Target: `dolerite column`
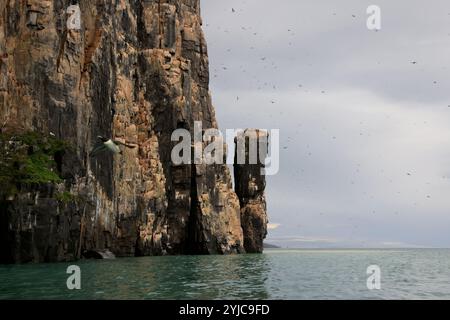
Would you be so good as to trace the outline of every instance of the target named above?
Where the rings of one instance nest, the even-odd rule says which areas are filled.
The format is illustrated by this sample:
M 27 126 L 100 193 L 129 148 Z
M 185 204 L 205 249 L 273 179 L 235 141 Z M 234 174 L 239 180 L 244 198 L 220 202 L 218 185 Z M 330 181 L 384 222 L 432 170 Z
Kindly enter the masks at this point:
M 267 131 L 255 129 L 248 129 L 238 134 L 235 140 L 236 145 L 234 170 L 235 184 L 235 190 L 240 202 L 241 212 L 241 224 L 243 229 L 244 239 L 244 247 L 247 253 L 263 253 L 263 241 L 267 234 L 267 224 L 268 220 L 267 215 L 265 195 L 265 187 L 266 183 L 263 171 L 268 148 L 268 135 Z

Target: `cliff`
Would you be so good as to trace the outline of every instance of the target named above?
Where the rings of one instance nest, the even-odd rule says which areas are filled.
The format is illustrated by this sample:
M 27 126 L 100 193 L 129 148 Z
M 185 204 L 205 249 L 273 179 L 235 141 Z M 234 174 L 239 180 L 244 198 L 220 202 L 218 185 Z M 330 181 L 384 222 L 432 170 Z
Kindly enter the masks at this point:
M 261 253 L 264 247 L 263 242 L 267 234 L 267 226 L 268 220 L 267 215 L 265 193 L 266 183 L 265 176 L 260 173 L 265 168 L 265 164 L 250 155 L 252 149 L 254 155 L 259 155 L 261 159 L 266 159 L 268 146 L 269 135 L 267 131 L 252 129 L 247 129 L 238 135 L 235 140 L 236 148 L 234 171 L 236 192 L 240 201 L 241 213 L 241 224 L 243 229 L 244 241 L 244 247 L 247 253 Z M 245 158 L 241 160 L 238 159 L 239 151 Z
M 244 234 L 241 219 L 247 211 L 241 211 L 241 205 L 249 206 L 233 191 L 230 172 L 226 165 L 173 165 L 171 161 L 172 133 L 177 127 L 193 131 L 194 121 L 201 121 L 203 128 L 218 128 L 210 96 L 207 49 L 201 26 L 199 0 L 99 0 L 95 1 L 43 0 L 8 0 L 0 2 L 0 121 L 3 156 L 1 164 L 4 177 L 12 186 L 8 189 L 2 184 L 0 212 L 0 262 L 42 262 L 75 260 L 106 249 L 118 256 L 131 256 L 177 254 L 221 254 L 245 252 L 243 240 L 253 236 Z M 138 146 L 124 149 L 122 154 L 103 153 L 97 157 L 90 157 L 89 153 L 97 139 L 99 135 Z M 73 3 L 80 9 L 80 27 L 69 28 L 67 21 L 74 18 L 74 13 L 66 10 Z

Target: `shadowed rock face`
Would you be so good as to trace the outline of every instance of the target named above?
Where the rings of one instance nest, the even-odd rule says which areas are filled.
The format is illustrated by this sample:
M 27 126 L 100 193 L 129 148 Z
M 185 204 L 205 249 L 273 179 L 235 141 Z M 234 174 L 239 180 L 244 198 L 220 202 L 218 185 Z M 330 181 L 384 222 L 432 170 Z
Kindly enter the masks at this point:
M 0 263 L 74 260 L 96 250 L 108 250 L 117 256 L 180 254 L 244 253 L 244 236 L 241 225 L 243 219 L 249 251 L 259 251 L 260 236 L 265 233 L 265 221 L 255 218 L 263 208 L 260 188 L 257 203 L 240 188 L 242 209 L 232 188 L 229 170 L 225 165 L 203 166 L 173 166 L 170 160 L 171 150 L 175 143 L 170 140 L 173 129 L 183 128 L 193 131 L 194 121 L 201 121 L 204 128 L 216 128 L 217 124 L 208 89 L 209 79 L 207 50 L 201 27 L 199 0 L 145 0 L 137 1 L 117 0 L 78 1 L 81 13 L 81 30 L 67 30 L 67 7 L 77 1 L 61 0 L 12 0 L 0 2 L 0 125 L 3 131 L 34 131 L 51 134 L 73 146 L 58 162 L 64 183 L 38 187 L 22 186 L 13 200 L 2 200 L 0 208 Z M 124 149 L 122 155 L 103 154 L 91 159 L 88 154 L 99 134 L 139 146 L 134 149 Z M 62 192 L 70 193 L 74 198 L 70 201 L 60 202 L 55 195 Z M 240 172 L 238 167 L 238 180 L 245 185 L 248 171 Z M 253 245 L 250 239 L 254 234 L 258 238 Z M 257 223 L 262 223 L 260 232 Z
M 266 184 L 265 177 L 262 172 L 267 154 L 268 146 L 268 132 L 255 129 L 246 129 L 236 140 L 236 149 L 234 172 L 236 188 L 236 192 L 240 200 L 241 212 L 241 220 L 244 236 L 244 247 L 247 253 L 261 253 L 263 250 L 263 241 L 267 234 L 267 225 L 268 221 L 266 208 L 265 191 Z M 245 157 L 244 161 L 239 161 L 238 154 L 240 150 Z M 254 159 L 250 154 L 252 150 Z M 241 145 L 238 141 L 242 141 Z

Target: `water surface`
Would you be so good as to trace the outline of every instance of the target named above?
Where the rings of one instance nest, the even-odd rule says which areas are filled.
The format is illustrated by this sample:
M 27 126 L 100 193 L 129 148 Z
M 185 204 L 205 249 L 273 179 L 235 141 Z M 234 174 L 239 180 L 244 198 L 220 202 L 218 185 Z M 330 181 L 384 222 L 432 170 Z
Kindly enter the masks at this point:
M 291 250 L 271 249 L 260 255 L 206 256 L 152 257 L 81 261 L 73 263 L 39 264 L 0 266 L 0 299 L 450 299 L 450 249 L 352 250 Z M 67 277 L 66 270 L 70 264 L 78 264 L 81 269 L 81 290 L 68 290 L 66 284 Z M 369 265 L 378 265 L 381 269 L 381 290 L 368 290 L 366 283 L 367 277 L 366 270 Z

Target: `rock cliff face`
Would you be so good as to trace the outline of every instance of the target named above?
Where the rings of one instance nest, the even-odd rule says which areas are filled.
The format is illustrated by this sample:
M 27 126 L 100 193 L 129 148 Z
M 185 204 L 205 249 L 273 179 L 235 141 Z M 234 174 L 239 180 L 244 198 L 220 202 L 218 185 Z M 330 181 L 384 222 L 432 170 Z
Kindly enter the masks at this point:
M 96 250 L 109 250 L 118 256 L 178 254 L 220 254 L 245 252 L 241 217 L 248 214 L 240 209 L 240 202 L 232 187 L 230 172 L 226 165 L 173 165 L 170 158 L 172 149 L 171 134 L 177 127 L 193 131 L 194 121 L 201 121 L 203 128 L 218 128 L 210 95 L 207 50 L 201 27 L 199 0 L 79 0 L 5 0 L 0 2 L 0 124 L 2 133 L 31 131 L 54 137 L 70 144 L 68 150 L 54 158 L 62 182 L 42 185 L 17 185 L 18 193 L 2 201 L 0 208 L 0 262 L 23 262 L 66 261 L 80 258 Z M 89 152 L 99 135 L 138 145 L 135 149 L 124 149 L 121 155 L 103 154 L 95 158 L 89 157 Z M 66 9 L 74 4 L 80 7 L 81 29 L 68 29 L 67 20 L 72 18 Z
M 236 140 L 236 149 L 234 172 L 236 188 L 236 192 L 240 200 L 241 212 L 241 222 L 244 234 L 244 247 L 247 253 L 261 253 L 263 250 L 263 241 L 267 234 L 267 226 L 268 220 L 266 207 L 265 192 L 266 183 L 265 176 L 260 173 L 265 168 L 264 161 L 267 157 L 268 143 L 269 137 L 267 131 L 255 129 L 247 129 L 238 136 Z M 238 161 L 238 155 L 239 150 L 245 156 L 244 161 Z M 258 155 L 258 158 L 254 158 L 249 154 L 253 149 L 253 155 Z M 242 141 L 240 145 L 239 141 Z

